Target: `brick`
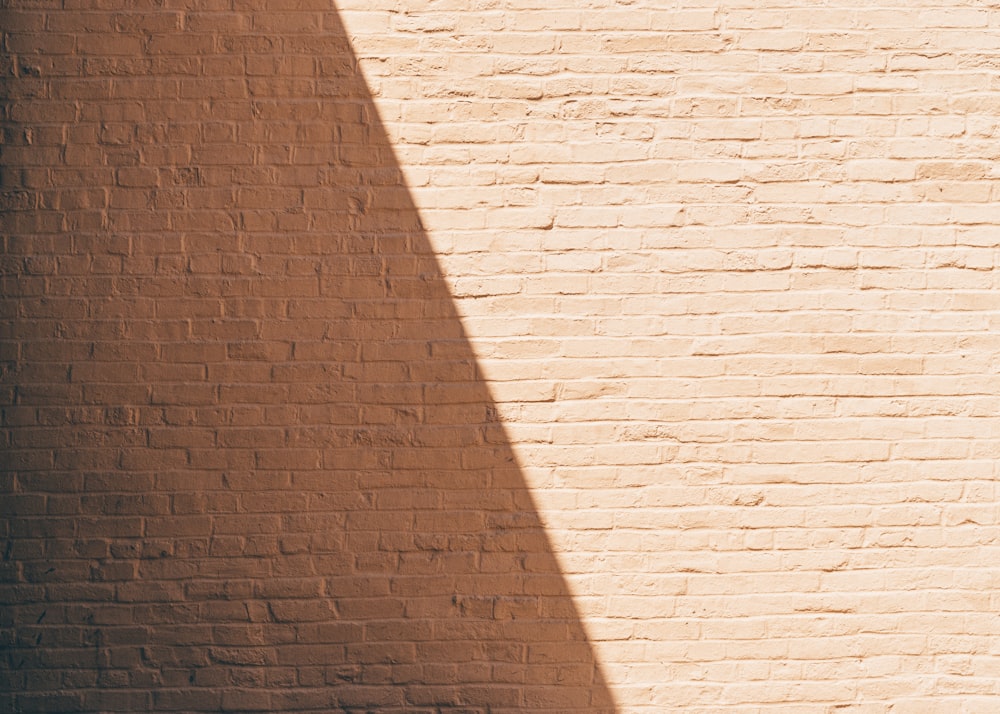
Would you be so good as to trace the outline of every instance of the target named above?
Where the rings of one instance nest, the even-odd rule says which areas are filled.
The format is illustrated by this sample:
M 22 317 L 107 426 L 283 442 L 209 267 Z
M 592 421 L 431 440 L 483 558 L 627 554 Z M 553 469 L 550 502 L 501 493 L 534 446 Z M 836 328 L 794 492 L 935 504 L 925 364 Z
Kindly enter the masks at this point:
M 997 686 L 991 542 L 995 541 L 996 328 L 992 70 L 997 64 L 993 13 L 937 0 L 908 6 L 820 7 L 794 0 L 665 9 L 524 1 L 479 8 L 417 0 L 403 8 L 368 1 L 211 2 L 185 13 L 42 1 L 5 12 L 4 185 L 0 437 L 5 512 L 4 617 L 13 648 L 0 706 L 13 711 L 605 711 L 891 711 L 988 710 Z

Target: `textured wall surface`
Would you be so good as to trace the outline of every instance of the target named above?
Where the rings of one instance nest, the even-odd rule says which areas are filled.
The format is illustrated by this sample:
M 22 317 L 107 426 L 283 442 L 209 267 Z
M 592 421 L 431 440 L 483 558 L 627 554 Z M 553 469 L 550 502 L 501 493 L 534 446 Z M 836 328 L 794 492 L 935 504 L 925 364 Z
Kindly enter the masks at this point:
M 0 711 L 326 711 L 431 712 L 611 711 L 611 702 L 546 536 L 335 11 L 294 12 L 275 2 L 195 3 L 197 11 L 31 10 L 8 12 L 4 246 L 4 443 L 3 682 Z
M 813 712 L 994 714 L 1000 702 L 1000 278 L 1000 5 L 967 0 L 339 0 L 166 0 L 154 2 L 11 0 L 3 11 L 2 500 L 5 541 L 0 589 L 0 709 L 15 711 L 316 711 Z
M 1000 451 L 1000 277 L 995 269 L 1000 241 L 1000 6 L 968 0 L 710 0 L 407 2 L 341 1 L 342 15 L 440 259 L 621 711 L 859 712 L 994 711 L 1000 706 L 1000 561 L 997 482 Z

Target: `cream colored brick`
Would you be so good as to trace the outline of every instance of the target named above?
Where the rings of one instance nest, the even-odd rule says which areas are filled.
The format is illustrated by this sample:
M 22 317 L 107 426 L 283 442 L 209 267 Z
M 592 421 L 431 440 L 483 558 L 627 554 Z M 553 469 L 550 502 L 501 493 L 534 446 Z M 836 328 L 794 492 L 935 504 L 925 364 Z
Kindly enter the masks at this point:
M 369 77 L 441 262 L 535 495 L 620 712 L 988 711 L 999 684 L 994 618 L 998 408 L 996 290 L 995 83 L 997 17 L 987 8 L 943 0 L 891 5 L 854 1 L 825 6 L 801 2 L 549 3 L 527 0 L 495 7 L 380 5 L 343 0 L 341 12 Z

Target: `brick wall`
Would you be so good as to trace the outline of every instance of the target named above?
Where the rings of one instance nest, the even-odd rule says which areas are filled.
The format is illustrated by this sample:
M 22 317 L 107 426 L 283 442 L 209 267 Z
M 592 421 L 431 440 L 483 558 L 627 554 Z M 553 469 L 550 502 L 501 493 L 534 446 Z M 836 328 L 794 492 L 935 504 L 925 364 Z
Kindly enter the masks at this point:
M 481 0 L 330 0 L 72 3 L 20 0 L 4 10 L 3 287 L 3 709 L 15 711 L 317 711 L 922 712 L 995 712 L 1000 696 L 997 458 L 1000 450 L 997 158 L 1000 10 L 991 3 L 768 0 Z
M 462 711 L 609 710 L 610 702 L 582 626 L 335 11 L 288 12 L 277 1 L 142 12 L 25 9 L 7 13 L 8 80 L 4 278 L 4 507 L 5 511 L 3 711 Z

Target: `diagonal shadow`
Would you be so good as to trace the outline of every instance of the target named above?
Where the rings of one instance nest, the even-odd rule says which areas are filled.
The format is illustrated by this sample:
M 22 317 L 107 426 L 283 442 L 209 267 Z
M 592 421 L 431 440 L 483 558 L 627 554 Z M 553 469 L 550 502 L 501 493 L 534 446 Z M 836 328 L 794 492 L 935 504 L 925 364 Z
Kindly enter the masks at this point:
M 27 16 L 8 17 L 6 112 L 8 209 L 4 215 L 4 480 L 6 552 L 2 584 L 5 640 L 0 707 L 13 711 L 321 711 L 612 712 L 614 707 L 540 521 L 336 11 L 288 11 L 292 3 L 263 0 L 224 13 L 135 12 L 61 10 L 47 25 Z

